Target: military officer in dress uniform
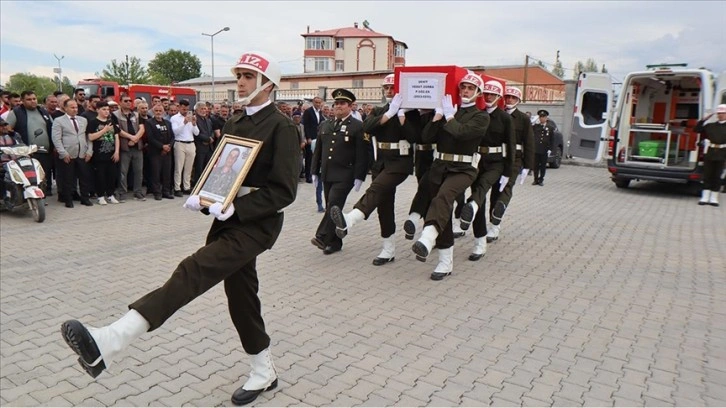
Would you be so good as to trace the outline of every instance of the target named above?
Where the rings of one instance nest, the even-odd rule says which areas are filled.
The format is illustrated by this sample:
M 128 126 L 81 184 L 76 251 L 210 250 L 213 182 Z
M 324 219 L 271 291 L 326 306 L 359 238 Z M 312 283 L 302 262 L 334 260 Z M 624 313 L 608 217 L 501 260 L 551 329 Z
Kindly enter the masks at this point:
M 476 108 L 476 99 L 481 93 L 484 85 L 480 76 L 470 72 L 459 81 L 459 94 L 461 101 L 461 108 L 457 110 L 453 105 L 451 95 L 446 95 L 443 99 L 441 108 L 437 108 L 434 118 L 424 128 L 422 137 L 423 143 L 437 143 L 434 161 L 426 179 L 429 184 L 430 202 L 425 219 L 424 228 L 418 241 L 413 244 L 412 248 L 418 260 L 425 261 L 435 244 L 439 251 L 439 262 L 431 276 L 431 280 L 440 280 L 452 273 L 453 267 L 453 248 L 454 240 L 452 228 L 452 211 L 455 198 L 469 187 L 475 181 L 479 156 L 477 151 L 481 138 L 486 132 L 489 122 L 489 114 Z
M 483 95 L 491 121 L 479 146 L 481 157 L 477 179 L 471 186 L 472 194 L 467 203 L 462 209 L 461 216 L 461 230 L 468 229 L 473 219 L 473 229 L 475 240 L 474 249 L 469 257 L 469 261 L 477 261 L 486 253 L 486 193 L 499 181 L 501 191 L 508 183 L 514 166 L 515 138 L 514 126 L 511 116 L 497 106 L 500 99 L 503 95 L 504 87 L 499 81 L 489 80 L 484 85 Z
M 535 145 L 534 164 L 534 180 L 533 185 L 538 185 L 543 186 L 543 180 L 545 176 L 548 159 L 552 147 L 554 134 L 556 130 L 552 124 L 548 120 L 549 112 L 543 109 L 537 112 L 538 116 L 538 122 L 533 125 L 533 129 Z
M 374 160 L 371 170 L 373 179 L 370 186 L 351 211 L 344 214 L 339 206 L 331 206 L 331 216 L 336 225 L 336 232 L 342 239 L 356 223 L 368 218 L 377 207 L 383 247 L 381 253 L 372 261 L 373 265 L 379 266 L 395 260 L 395 239 L 394 234 L 396 229 L 394 211 L 396 187 L 404 181 L 413 170 L 413 160 L 412 145 L 420 129 L 416 124 L 420 123 L 418 110 L 401 109 L 402 98 L 399 94 L 394 95 L 394 74 L 389 74 L 384 80 L 382 86 L 389 103 L 372 111 L 363 123 L 363 131 L 371 135 L 374 151 Z
M 343 208 L 350 190 L 354 188 L 357 193 L 360 189 L 368 171 L 368 164 L 369 144 L 364 138 L 363 126 L 362 122 L 352 117 L 352 104 L 356 99 L 353 93 L 345 89 L 337 89 L 333 91 L 335 121 L 324 121 L 320 126 L 312 162 L 313 183 L 316 184 L 318 177 L 322 180 L 326 207 L 325 213 L 311 242 L 327 255 L 340 251 L 342 247 L 342 239 L 336 235 L 336 227 L 330 213 L 333 206 Z
M 242 55 L 231 71 L 237 76 L 237 89 L 243 108 L 225 123 L 222 133 L 252 138 L 263 142 L 238 194 L 226 211 L 222 211 L 222 204 L 216 203 L 207 208 L 201 207 L 198 195 L 191 195 L 184 206 L 193 211 L 211 215 L 215 218 L 208 234 L 205 246 L 180 262 L 171 276 L 163 286 L 150 292 L 130 305 L 128 313 L 110 325 L 96 329 L 74 320 L 65 321 L 61 328 L 63 337 L 74 352 L 80 356 L 79 360 L 84 370 L 94 377 L 98 376 L 118 354 L 144 333 L 156 330 L 179 309 L 223 280 L 228 300 L 229 311 L 246 353 L 251 356 L 251 372 L 245 384 L 233 393 L 232 402 L 237 405 L 249 404 L 263 392 L 274 388 L 278 385 L 277 375 L 270 352 L 270 342 L 261 313 L 261 303 L 257 294 L 259 285 L 256 267 L 257 256 L 271 248 L 280 234 L 283 224 L 283 209 L 292 203 L 296 196 L 300 163 L 298 134 L 292 121 L 277 110 L 269 98 L 275 87 L 279 85 L 281 76 L 278 63 L 264 52 L 249 52 Z M 234 352 L 230 357 L 236 359 Z
M 713 112 L 699 121 L 694 129 L 697 132 L 701 133 L 704 147 L 704 161 L 703 184 L 702 196 L 699 201 L 699 205 L 709 204 L 713 206 L 719 206 L 718 200 L 720 185 L 720 175 L 723 170 L 726 159 L 726 104 L 719 104 L 716 109 L 717 121 L 703 125 L 713 114 Z
M 516 143 L 515 161 L 509 181 L 502 191 L 499 182 L 492 187 L 490 197 L 491 208 L 490 215 L 491 228 L 487 228 L 486 242 L 492 242 L 498 239 L 501 225 L 501 220 L 512 197 L 512 191 L 515 183 L 523 183 L 534 163 L 534 140 L 533 129 L 529 117 L 518 109 L 517 106 L 521 100 L 522 94 L 519 88 L 506 86 L 504 99 L 506 112 L 512 116 L 515 131 Z

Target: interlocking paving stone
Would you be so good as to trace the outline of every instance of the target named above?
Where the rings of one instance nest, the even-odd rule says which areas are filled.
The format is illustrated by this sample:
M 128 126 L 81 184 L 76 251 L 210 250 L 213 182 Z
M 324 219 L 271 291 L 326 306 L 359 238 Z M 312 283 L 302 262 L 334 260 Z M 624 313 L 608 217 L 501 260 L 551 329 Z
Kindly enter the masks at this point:
M 278 389 L 261 394 L 256 406 L 406 406 L 675 405 L 679 406 L 726 405 L 726 314 L 726 219 L 723 208 L 701 207 L 679 186 L 635 182 L 630 189 L 615 189 L 604 169 L 566 165 L 547 173 L 547 186 L 517 186 L 498 241 L 489 245 L 486 257 L 477 263 L 466 260 L 473 244 L 471 233 L 455 242 L 453 275 L 438 283 L 428 278 L 436 263 L 436 254 L 426 263 L 417 262 L 400 230 L 395 236 L 397 262 L 377 268 L 370 263 L 381 248 L 376 214 L 350 231 L 342 252 L 327 257 L 308 243 L 319 221 L 311 186 L 301 182 L 297 200 L 286 210 L 284 230 L 274 248 L 257 259 L 261 300 L 280 380 Z M 245 382 L 250 365 L 228 315 L 224 291 L 220 284 L 183 308 L 158 329 L 144 335 L 95 381 L 83 373 L 59 333 L 60 324 L 71 317 L 97 327 L 118 319 L 134 300 L 164 283 L 179 261 L 202 246 L 211 218 L 181 209 L 182 200 L 152 201 L 67 209 L 51 198 L 44 224 L 35 224 L 27 214 L 2 212 L 0 223 L 0 406 L 102 406 L 106 405 L 229 406 L 231 393 Z M 417 185 L 411 177 L 398 188 L 396 218 L 400 228 Z M 29 263 L 24 255 L 29 235 L 35 240 L 35 260 Z M 346 210 L 363 194 L 351 192 Z

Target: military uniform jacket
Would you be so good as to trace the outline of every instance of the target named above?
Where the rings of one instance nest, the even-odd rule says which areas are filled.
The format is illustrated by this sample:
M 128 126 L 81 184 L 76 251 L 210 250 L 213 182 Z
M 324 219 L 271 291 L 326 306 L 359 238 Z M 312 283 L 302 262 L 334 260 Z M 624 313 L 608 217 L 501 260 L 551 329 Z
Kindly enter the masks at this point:
M 485 134 L 480 143 L 480 146 L 497 147 L 503 147 L 506 151 L 506 155 L 501 153 L 483 154 L 479 167 L 484 168 L 487 163 L 504 161 L 503 175 L 510 175 L 514 166 L 516 141 L 514 124 L 511 115 L 499 108 L 495 108 L 490 114 L 490 123 Z
M 397 116 L 390 118 L 385 124 L 381 125 L 380 121 L 383 116 L 388 110 L 389 104 L 384 106 L 375 108 L 363 123 L 363 128 L 364 132 L 376 137 L 376 142 L 381 143 L 398 143 L 403 140 L 407 141 L 412 145 L 407 155 L 401 155 L 399 149 L 377 149 L 377 159 L 373 166 L 379 170 L 384 168 L 391 172 L 396 173 L 411 174 L 413 169 L 414 143 L 417 135 L 420 131 L 420 120 L 417 120 L 419 115 L 418 110 L 412 110 L 406 113 L 406 119 L 402 126 Z
M 321 122 L 312 162 L 312 174 L 319 175 L 324 182 L 343 182 L 348 181 L 352 184 L 355 179 L 365 180 L 368 170 L 369 143 L 364 140 L 363 123 L 350 115 L 341 122 L 339 128 L 335 128 L 335 121 Z
M 475 106 L 459 109 L 454 116 L 453 120 L 447 122 L 445 118 L 427 123 L 423 130 L 422 139 L 423 143 L 437 143 L 437 152 L 465 155 L 471 156 L 478 151 L 478 147 L 490 123 L 490 118 L 487 112 L 480 110 Z M 473 170 L 476 175 L 476 169 L 469 163 L 444 161 L 435 159 L 431 171 L 436 167 L 443 167 L 442 172 L 469 172 Z
M 703 119 L 697 123 L 697 124 L 694 130 L 702 134 L 702 139 L 709 139 L 711 143 L 717 145 L 726 144 L 726 123 L 713 122 L 705 125 Z M 703 160 L 715 161 L 726 160 L 726 147 L 718 148 L 713 147 L 709 148 Z
M 538 122 L 533 126 L 534 139 L 535 143 L 535 154 L 546 154 L 548 150 L 551 150 L 553 137 L 554 136 L 555 128 L 548 123 L 544 125 Z
M 214 220 L 209 235 L 210 237 L 224 231 L 232 230 L 236 233 L 247 235 L 267 248 L 271 248 L 277 238 L 282 227 L 282 216 L 281 211 L 295 200 L 300 169 L 300 146 L 297 131 L 292 121 L 278 110 L 271 102 L 253 115 L 248 115 L 244 112 L 235 115 L 226 122 L 222 130 L 222 134 L 228 134 L 262 141 L 262 145 L 242 185 L 257 188 L 257 190 L 245 195 L 235 198 L 233 202 L 235 209 L 234 215 L 225 221 Z
M 517 150 L 515 156 L 515 167 L 519 168 L 520 167 L 527 169 L 533 169 L 534 165 L 534 137 L 533 128 L 529 119 L 526 114 L 515 108 L 511 113 L 513 119 L 516 141 L 517 144 L 522 146 L 522 150 Z

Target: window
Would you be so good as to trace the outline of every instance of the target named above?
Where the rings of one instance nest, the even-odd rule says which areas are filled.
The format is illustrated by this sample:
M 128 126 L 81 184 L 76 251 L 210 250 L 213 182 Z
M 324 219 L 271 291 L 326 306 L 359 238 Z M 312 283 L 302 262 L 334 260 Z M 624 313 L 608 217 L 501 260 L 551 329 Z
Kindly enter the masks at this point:
M 344 40 L 340 38 L 338 39 L 336 39 L 336 49 L 343 49 L 344 47 Z
M 595 125 L 602 124 L 606 119 L 602 116 L 607 110 L 607 105 L 608 101 L 607 94 L 595 92 L 586 92 L 583 96 L 582 108 L 581 110 L 585 126 L 586 125 Z
M 344 71 L 344 61 L 342 60 L 336 60 L 335 63 L 335 71 Z
M 362 88 L 363 86 L 363 80 L 361 79 L 353 79 L 352 82 L 352 87 L 355 88 Z
M 330 59 L 328 58 L 315 58 L 314 61 L 315 66 L 314 70 L 315 72 L 319 72 L 330 71 L 329 63 Z
M 332 38 L 328 37 L 306 37 L 306 49 L 323 50 L 332 50 Z
M 299 82 L 291 82 L 290 85 L 290 89 L 299 89 Z
M 405 48 L 403 45 L 403 44 L 398 43 L 395 45 L 394 52 L 394 56 L 397 57 L 405 57 Z

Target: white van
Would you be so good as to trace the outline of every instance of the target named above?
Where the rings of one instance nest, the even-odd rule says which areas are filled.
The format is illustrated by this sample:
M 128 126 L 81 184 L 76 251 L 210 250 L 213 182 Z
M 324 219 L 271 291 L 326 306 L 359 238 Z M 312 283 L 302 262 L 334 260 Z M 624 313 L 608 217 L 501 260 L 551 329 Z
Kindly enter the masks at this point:
M 650 180 L 666 182 L 693 183 L 695 187 L 699 187 L 702 179 L 703 154 L 700 145 L 700 135 L 694 131 L 697 121 L 721 103 L 726 103 L 726 71 L 717 78 L 711 71 L 703 69 L 689 69 L 683 64 L 650 66 L 644 71 L 632 72 L 625 77 L 617 104 L 613 110 L 611 80 L 608 74 L 582 73 L 578 82 L 571 138 L 570 153 L 573 157 L 588 161 L 600 162 L 607 146 L 608 168 L 613 182 L 620 188 L 627 188 L 632 180 Z

